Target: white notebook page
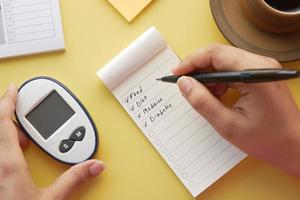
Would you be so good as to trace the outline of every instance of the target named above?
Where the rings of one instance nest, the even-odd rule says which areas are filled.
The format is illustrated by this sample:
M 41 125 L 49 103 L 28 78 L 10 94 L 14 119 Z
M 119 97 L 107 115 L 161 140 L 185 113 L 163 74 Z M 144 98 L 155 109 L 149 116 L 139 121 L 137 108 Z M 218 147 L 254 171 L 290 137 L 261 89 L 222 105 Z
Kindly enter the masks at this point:
M 59 4 L 59 0 L 0 0 L 0 58 L 17 56 L 38 53 L 59 50 L 64 50 L 64 41 Z
M 157 78 L 170 74 L 170 69 L 178 64 L 180 61 L 176 55 L 168 46 L 156 29 L 152 27 L 97 73 L 131 117 L 181 181 L 194 197 L 198 195 L 243 159 L 246 155 L 230 144 L 219 136 L 206 120 L 195 111 L 181 95 L 176 84 L 168 84 L 156 81 Z

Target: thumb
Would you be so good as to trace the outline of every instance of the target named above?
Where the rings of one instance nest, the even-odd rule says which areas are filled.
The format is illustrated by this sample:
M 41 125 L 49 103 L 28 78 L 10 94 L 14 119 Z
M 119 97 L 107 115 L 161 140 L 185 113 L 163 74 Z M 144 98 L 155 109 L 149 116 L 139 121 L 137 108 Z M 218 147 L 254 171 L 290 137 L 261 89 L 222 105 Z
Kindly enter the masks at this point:
M 194 79 L 193 78 L 182 76 L 178 81 L 178 85 L 180 90 L 182 94 L 196 111 L 200 113 L 203 117 L 207 119 L 208 121 L 218 132 L 222 133 L 227 132 L 223 129 L 228 129 L 229 124 L 231 124 L 236 116 L 234 115 L 236 114 L 232 109 L 228 108 L 221 103 L 214 95 L 212 95 L 206 87 Z
M 14 113 L 15 109 L 15 105 L 17 100 L 18 90 L 17 86 L 14 84 L 10 84 L 7 90 L 4 95 L 0 100 L 0 117 L 2 118 L 6 118 L 11 119 Z
M 47 192 L 51 192 L 52 193 L 48 196 L 53 196 L 55 200 L 65 200 L 69 198 L 81 185 L 92 178 L 97 176 L 104 171 L 105 167 L 103 162 L 96 160 L 89 160 L 82 163 L 73 166 L 58 178 L 55 183 L 46 190 Z

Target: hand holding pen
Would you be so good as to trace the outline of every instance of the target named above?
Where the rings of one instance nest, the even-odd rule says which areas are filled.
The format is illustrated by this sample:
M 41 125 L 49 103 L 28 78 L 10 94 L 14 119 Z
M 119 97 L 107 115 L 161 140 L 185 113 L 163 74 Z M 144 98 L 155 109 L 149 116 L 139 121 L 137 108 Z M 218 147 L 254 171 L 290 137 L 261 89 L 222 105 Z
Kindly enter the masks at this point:
M 239 148 L 248 154 L 257 158 L 268 162 L 292 174 L 300 177 L 300 113 L 294 100 L 289 90 L 286 82 L 279 81 L 270 83 L 258 84 L 246 84 L 258 80 L 255 82 L 280 80 L 299 76 L 299 72 L 280 70 L 281 66 L 276 60 L 269 58 L 257 55 L 232 47 L 217 44 L 199 50 L 191 55 L 172 71 L 178 78 L 165 78 L 173 82 L 177 81 L 181 93 L 192 106 L 197 111 L 210 122 L 220 135 Z M 233 106 L 228 107 L 219 100 L 230 88 L 240 90 L 241 96 Z M 221 72 L 222 76 L 215 74 L 195 75 L 196 79 L 183 75 L 206 70 L 212 68 L 217 72 Z M 214 84 L 203 85 L 201 82 L 205 82 L 205 80 L 213 80 Z M 250 67 L 253 68 L 252 72 L 243 71 Z M 266 70 L 259 70 L 267 66 L 273 68 Z

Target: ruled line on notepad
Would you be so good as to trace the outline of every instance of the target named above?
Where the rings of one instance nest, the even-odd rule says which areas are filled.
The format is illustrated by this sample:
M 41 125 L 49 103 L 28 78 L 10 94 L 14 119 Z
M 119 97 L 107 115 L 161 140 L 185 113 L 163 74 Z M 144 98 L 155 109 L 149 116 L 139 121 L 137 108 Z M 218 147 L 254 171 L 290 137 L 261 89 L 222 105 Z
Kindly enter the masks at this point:
M 171 137 L 179 137 L 180 134 L 179 133 L 183 133 L 185 130 L 190 128 L 190 126 L 194 121 L 193 119 L 191 123 L 186 123 L 182 125 L 184 127 L 182 128 L 178 128 L 180 129 L 177 135 L 177 130 L 175 133 L 177 136 L 173 134 L 172 135 L 170 134 L 174 132 L 169 130 L 167 131 L 166 132 L 166 136 L 163 137 L 162 135 L 159 136 L 155 134 L 152 137 L 153 140 L 155 140 L 156 144 L 161 145 L 159 146 L 164 147 L 166 148 L 166 152 L 169 152 L 169 147 L 167 145 L 168 143 L 171 139 Z M 177 118 L 170 123 L 169 123 L 167 127 L 176 127 L 176 125 L 174 124 L 179 123 L 177 122 L 181 120 Z M 189 116 L 188 111 L 183 114 L 185 116 L 183 117 Z M 163 138 L 166 137 L 168 138 Z M 154 130 L 153 132 L 155 132 Z
M 174 164 L 178 166 L 177 169 L 181 174 L 183 179 L 184 179 L 188 182 L 194 180 L 198 173 L 202 172 L 203 169 L 209 169 L 212 162 L 216 160 L 219 157 L 223 156 L 223 153 L 229 150 L 231 146 L 232 145 L 228 145 L 226 146 L 221 150 L 214 153 L 217 155 L 214 155 L 211 157 L 209 157 L 210 155 L 212 153 L 211 151 L 215 150 L 217 147 L 218 143 L 212 147 L 207 150 L 203 153 L 201 154 L 201 158 L 197 158 L 193 164 L 190 164 L 184 167 L 183 168 L 182 164 Z M 189 168 L 193 167 L 192 166 L 197 169 L 195 172 L 191 172 L 191 171 Z M 202 160 L 200 159 L 205 159 L 200 163 L 196 163 L 198 162 Z M 208 158 L 210 159 L 207 161 L 204 160 Z M 218 141 L 221 142 L 223 141 Z
M 224 162 L 220 165 L 221 166 L 216 169 L 216 171 L 215 169 L 213 173 L 211 173 L 207 176 L 203 178 L 202 179 L 200 182 L 196 183 L 196 186 L 195 184 L 194 188 L 196 187 L 212 176 L 219 170 L 223 167 L 224 167 L 224 165 L 234 159 L 240 152 L 237 152 Z
M 167 144 L 172 140 L 175 138 L 177 139 L 178 137 L 182 136 L 183 133 L 188 134 L 184 132 L 187 128 L 189 131 L 190 127 L 190 126 L 194 121 L 192 123 L 188 123 L 185 127 L 176 132 L 175 134 L 170 136 L 171 137 L 160 146 L 163 148 L 165 148 L 165 151 L 163 151 L 169 155 L 171 155 L 175 152 L 173 151 L 168 150 L 170 149 Z M 174 148 L 176 149 L 181 147 L 181 143 Z M 202 129 L 201 128 L 196 131 L 198 132 Z M 191 134 L 193 135 L 196 133 L 194 132 Z M 190 138 L 189 136 L 188 138 Z M 173 148 L 172 150 L 174 150 Z M 184 142 L 183 143 L 184 145 Z
M 218 154 L 217 154 L 213 157 L 200 168 L 195 172 L 189 176 L 192 178 L 195 176 L 202 170 L 206 167 L 213 161 L 218 157 L 222 155 L 223 151 L 224 152 L 231 147 L 231 145 L 227 145 L 223 150 L 218 152 Z M 213 148 L 213 147 L 209 149 L 206 153 L 211 149 Z M 202 156 L 205 154 L 200 155 Z M 197 158 L 196 162 L 198 160 Z M 218 141 L 219 142 L 222 140 Z
M 18 12 L 13 12 L 13 13 L 16 17 L 18 15 L 30 13 L 31 14 L 36 12 L 49 11 L 50 10 L 50 6 L 49 8 L 41 9 L 35 9 L 26 11 Z
M 159 137 L 160 136 L 164 133 L 166 133 L 169 127 L 173 125 L 173 124 L 177 122 L 181 119 L 183 118 L 191 112 L 192 112 L 192 110 L 188 110 L 180 116 L 169 125 L 170 126 L 166 128 L 155 136 L 155 137 Z M 182 129 L 181 129 L 182 131 L 185 127 Z M 191 120 L 193 121 L 196 119 Z
M 215 147 L 221 142 L 222 142 L 222 139 L 221 138 L 217 140 L 212 144 L 208 147 L 202 151 L 201 152 L 197 157 L 193 158 L 189 163 L 185 163 L 185 167 L 182 168 L 182 170 L 186 170 L 199 160 L 201 158 L 204 156 Z M 174 162 L 176 163 L 180 163 L 180 160 L 185 157 L 187 157 L 185 156 L 191 152 L 189 152 L 187 153 L 179 160 L 175 160 Z M 199 153 L 199 151 L 196 152 Z M 182 164 L 181 166 L 183 166 Z
M 51 36 L 42 36 L 36 37 L 33 39 L 29 38 L 31 39 L 22 39 L 21 41 L 17 41 L 13 42 L 14 44 L 26 42 L 35 41 L 46 39 L 48 39 L 54 37 L 54 36 L 52 33 Z
M 49 0 L 10 0 L 8 1 L 13 1 L 13 5 L 16 6 L 23 6 L 28 4 L 32 4 L 32 2 L 36 2 L 34 4 L 45 2 L 47 2 L 48 4 Z
M 24 35 L 28 35 L 36 33 L 50 32 L 53 30 L 51 29 L 45 29 L 47 30 L 43 30 L 30 32 L 19 33 L 18 35 L 23 36 Z
M 44 4 L 50 4 L 49 1 L 45 1 L 43 2 L 33 3 L 29 4 L 31 3 L 27 4 L 23 4 L 23 5 L 21 4 L 17 5 L 19 4 L 15 5 L 14 4 L 14 8 L 22 8 L 32 6 Z
M 194 136 L 196 135 L 194 134 L 198 134 L 200 131 L 201 130 L 206 126 L 209 124 L 205 124 L 200 127 L 195 131 L 188 137 L 180 143 L 174 147 L 174 148 L 170 150 L 170 153 L 172 153 L 177 149 L 184 144 L 190 139 Z
M 209 152 L 211 150 L 215 147 L 216 147 L 216 145 L 223 141 L 221 138 L 219 140 L 215 141 L 215 143 L 213 144 L 200 154 L 194 159 L 190 162 L 188 163 L 186 167 L 184 167 L 184 170 L 188 169 L 190 167 L 196 162 Z M 199 171 L 201 170 L 201 168 L 199 169 L 193 174 L 190 176 L 192 177 Z M 229 147 L 229 144 L 226 148 L 217 154 L 218 155 L 224 151 Z M 211 160 L 215 160 L 213 159 L 215 158 L 211 159 Z M 209 162 L 205 163 L 208 164 L 208 163 Z
M 142 77 L 144 78 L 141 78 L 139 82 L 135 83 L 134 85 L 130 87 L 130 89 L 125 92 L 120 96 L 122 99 L 127 95 L 129 95 L 127 94 L 131 92 L 129 91 L 131 91 L 138 85 L 153 74 L 157 72 L 158 71 L 160 71 L 163 66 L 167 63 L 168 63 L 168 62 L 170 58 L 168 58 L 160 64 L 158 66 L 160 67 L 156 68 L 154 69 L 156 70 L 150 71 L 152 72 L 146 75 Z
M 20 26 L 15 26 L 16 30 L 18 28 L 25 28 L 37 26 L 46 25 L 51 24 L 52 26 L 52 23 L 50 22 L 48 22 L 46 23 L 35 24 Z
M 175 119 L 169 123 L 168 124 L 159 134 L 162 132 L 166 131 L 168 129 L 177 122 L 181 119 L 185 117 L 190 113 L 192 112 L 192 109 L 186 108 L 188 109 L 182 110 L 182 111 L 180 115 L 179 114 L 178 118 Z M 180 104 L 177 105 L 174 110 L 171 111 L 175 112 L 176 111 L 175 109 L 180 108 L 182 108 L 180 107 L 184 105 L 181 105 L 186 103 L 183 99 Z M 168 113 L 171 114 L 173 113 Z
M 191 152 L 196 148 L 202 143 L 206 140 L 211 136 L 213 135 L 214 131 L 211 131 L 210 133 L 206 135 L 206 136 L 193 146 L 187 151 L 176 160 L 174 161 L 177 162 L 181 160 L 181 159 L 185 157 L 185 156 Z
M 36 19 L 36 17 L 32 17 L 30 18 L 26 18 L 15 20 L 14 19 L 15 24 L 16 22 L 29 21 Z M 49 18 L 53 16 L 49 15 L 46 15 L 44 16 L 39 16 L 39 19 L 44 18 Z
M 198 119 L 200 118 L 198 117 L 196 117 L 192 120 L 185 126 L 183 128 L 179 130 L 166 141 L 161 145 L 166 145 L 167 144 L 175 138 L 177 138 L 175 137 L 179 135 L 178 134 L 182 133 L 183 130 L 187 128 L 194 122 Z

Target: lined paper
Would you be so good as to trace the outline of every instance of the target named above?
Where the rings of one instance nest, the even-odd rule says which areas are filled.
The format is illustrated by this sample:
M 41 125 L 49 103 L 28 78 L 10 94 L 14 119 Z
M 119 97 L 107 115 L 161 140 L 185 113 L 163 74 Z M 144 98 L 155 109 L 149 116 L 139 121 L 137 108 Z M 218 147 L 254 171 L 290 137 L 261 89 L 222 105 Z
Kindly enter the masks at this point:
M 0 57 L 7 57 L 37 53 L 64 49 L 64 42 L 59 9 L 59 0 L 1 0 L 2 24 L 0 20 L 0 33 L 2 36 L 2 46 L 0 46 Z
M 46 38 L 55 37 L 55 33 L 53 17 L 51 7 L 51 0 L 13 0 L 15 1 L 8 0 L 4 0 L 5 15 L 6 21 L 6 26 L 8 34 L 8 42 L 11 43 L 41 39 Z
M 5 37 L 4 28 L 3 19 L 2 15 L 3 9 L 0 4 L 0 45 L 5 43 Z
M 97 73 L 111 91 L 120 103 L 148 139 L 168 164 L 173 171 L 194 197 L 198 195 L 243 159 L 245 155 L 218 135 L 209 123 L 191 107 L 181 95 L 176 84 L 169 84 L 157 82 L 156 78 L 171 74 L 169 70 L 180 62 L 175 53 L 165 43 L 163 44 L 156 38 L 162 38 L 155 28 L 152 27 L 132 44 L 131 45 L 131 52 L 123 51 L 123 55 L 133 53 L 143 54 L 144 50 L 149 52 L 147 62 L 141 65 L 135 64 L 139 60 L 143 60 L 143 57 L 129 57 L 131 66 L 125 65 L 130 62 L 124 58 L 125 68 L 122 64 L 113 65 L 110 63 L 119 63 L 123 58 L 122 53 Z M 112 86 L 106 77 L 109 73 L 110 80 L 118 78 L 108 71 L 127 71 L 130 67 L 134 68 L 128 76 L 117 84 Z M 147 49 L 150 44 L 154 47 L 162 49 L 158 53 L 154 51 L 149 51 Z M 132 49 L 133 44 L 136 48 Z M 151 53 L 151 59 L 148 58 Z M 155 41 L 159 41 L 154 45 Z

